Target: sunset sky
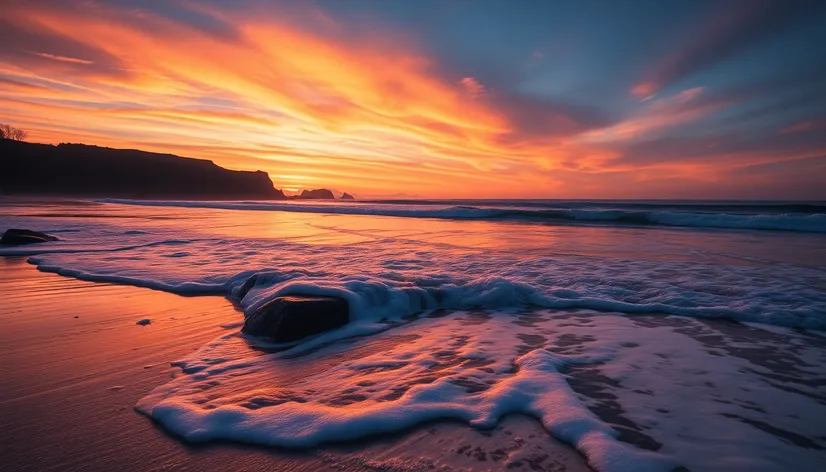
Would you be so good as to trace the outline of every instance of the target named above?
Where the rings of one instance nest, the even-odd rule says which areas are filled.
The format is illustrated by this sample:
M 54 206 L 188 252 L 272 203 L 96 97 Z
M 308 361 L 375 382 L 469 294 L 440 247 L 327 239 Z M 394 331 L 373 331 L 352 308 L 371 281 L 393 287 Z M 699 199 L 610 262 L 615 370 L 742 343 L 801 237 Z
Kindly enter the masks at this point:
M 522 0 L 348 0 L 314 1 L 146 0 L 76 1 L 0 0 L 0 121 L 28 130 L 32 142 L 74 142 L 157 151 L 208 159 L 228 168 L 267 171 L 277 187 L 289 191 L 324 187 L 366 198 L 653 198 L 826 199 L 826 1 L 586 0 L 582 1 Z

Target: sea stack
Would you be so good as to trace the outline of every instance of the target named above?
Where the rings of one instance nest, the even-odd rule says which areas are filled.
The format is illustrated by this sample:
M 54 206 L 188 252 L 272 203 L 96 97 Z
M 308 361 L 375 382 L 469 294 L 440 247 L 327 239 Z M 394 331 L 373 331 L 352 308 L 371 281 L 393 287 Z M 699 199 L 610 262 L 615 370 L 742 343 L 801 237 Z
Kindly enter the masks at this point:
M 315 189 L 313 190 L 305 190 L 300 194 L 299 198 L 304 199 L 335 199 L 335 198 L 331 190 L 325 189 Z

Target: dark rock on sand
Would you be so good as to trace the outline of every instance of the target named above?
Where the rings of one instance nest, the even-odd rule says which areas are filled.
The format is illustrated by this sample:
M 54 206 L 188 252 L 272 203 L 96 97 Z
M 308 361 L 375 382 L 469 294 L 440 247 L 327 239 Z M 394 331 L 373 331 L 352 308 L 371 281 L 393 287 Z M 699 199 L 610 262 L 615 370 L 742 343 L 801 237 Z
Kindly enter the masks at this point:
M 265 304 L 247 317 L 242 332 L 252 335 L 268 337 L 278 342 L 288 342 L 341 327 L 349 321 L 349 309 L 347 301 L 341 298 L 325 296 L 294 295 L 290 296 L 279 297 Z
M 341 197 L 342 200 L 355 200 L 355 198 L 351 195 L 348 193 L 344 192 L 342 196 Z
M 39 243 L 58 240 L 57 238 L 44 233 L 25 229 L 8 229 L 0 239 L 0 244 L 7 245 L 21 245 Z
M 233 292 L 233 296 L 240 300 L 244 298 L 248 293 L 256 284 L 258 280 L 259 274 L 254 274 L 246 280 L 242 286 Z

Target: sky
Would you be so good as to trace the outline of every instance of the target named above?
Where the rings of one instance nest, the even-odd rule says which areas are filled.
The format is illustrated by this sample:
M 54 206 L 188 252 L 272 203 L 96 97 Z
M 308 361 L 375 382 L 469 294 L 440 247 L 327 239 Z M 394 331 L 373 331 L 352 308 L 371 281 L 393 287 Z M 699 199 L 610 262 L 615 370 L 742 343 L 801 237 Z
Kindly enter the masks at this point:
M 366 198 L 468 198 L 779 199 L 826 200 L 826 48 L 826 2 L 811 0 L 317 0 L 313 1 L 213 0 L 0 0 L 0 121 L 29 131 L 29 141 L 49 143 L 72 142 L 163 152 L 208 159 L 227 168 L 267 171 L 276 186 L 289 193 L 309 188 L 328 188 Z

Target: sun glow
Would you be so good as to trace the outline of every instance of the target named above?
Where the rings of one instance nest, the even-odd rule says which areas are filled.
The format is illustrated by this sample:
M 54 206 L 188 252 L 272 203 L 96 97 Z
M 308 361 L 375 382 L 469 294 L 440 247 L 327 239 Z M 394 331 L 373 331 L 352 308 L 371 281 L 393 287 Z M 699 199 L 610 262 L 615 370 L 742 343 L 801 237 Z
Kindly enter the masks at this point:
M 597 197 L 628 196 L 614 181 L 622 172 L 627 183 L 647 184 L 647 176 L 671 173 L 704 182 L 721 159 L 739 163 L 743 156 L 722 156 L 712 162 L 688 165 L 663 161 L 628 165 L 622 161 L 625 145 L 670 127 L 694 122 L 729 104 L 703 102 L 700 87 L 667 96 L 648 85 L 636 87 L 628 101 L 638 107 L 621 119 L 599 124 L 583 123 L 568 110 L 515 97 L 466 74 L 451 75 L 414 40 L 399 32 L 374 28 L 369 34 L 353 33 L 315 7 L 291 7 L 289 16 L 247 5 L 233 12 L 182 1 L 178 6 L 200 21 L 186 21 L 154 11 L 97 2 L 48 4 L 18 2 L 7 13 L 6 24 L 32 44 L 30 50 L 9 58 L 0 55 L 0 106 L 4 111 L 3 119 L 29 131 L 31 142 L 73 142 L 143 149 L 209 159 L 228 168 L 267 171 L 279 189 L 328 188 L 367 197 Z

